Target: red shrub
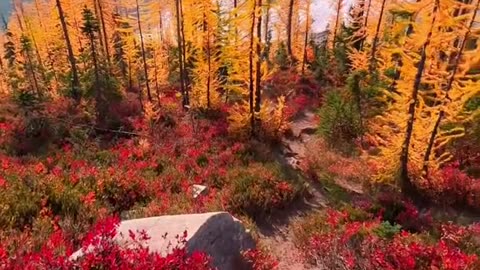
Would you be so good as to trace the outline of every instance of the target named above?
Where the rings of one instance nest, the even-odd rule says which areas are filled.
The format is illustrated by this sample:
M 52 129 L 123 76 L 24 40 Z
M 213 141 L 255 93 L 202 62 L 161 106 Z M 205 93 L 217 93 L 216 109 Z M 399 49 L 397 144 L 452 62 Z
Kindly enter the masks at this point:
M 130 237 L 133 243 L 127 247 L 120 246 L 114 239 L 119 222 L 118 218 L 109 218 L 94 226 L 92 230 L 83 241 L 82 248 L 84 255 L 74 260 L 70 257 L 72 253 L 72 246 L 67 240 L 60 230 L 52 234 L 49 240 L 42 246 L 40 250 L 16 254 L 7 254 L 6 250 L 0 246 L 0 268 L 7 270 L 62 269 L 112 269 L 135 269 L 139 270 L 148 269 L 177 270 L 175 269 L 194 270 L 205 270 L 212 269 L 209 265 L 210 259 L 204 253 L 196 252 L 190 255 L 186 252 L 184 236 L 179 238 L 178 246 L 173 249 L 172 253 L 164 257 L 157 253 L 151 253 L 148 248 L 142 246 L 142 242 L 150 238 L 144 232 L 140 232 L 138 236 L 131 232 Z
M 278 268 L 278 261 L 270 254 L 264 251 L 256 249 L 252 250 L 247 250 L 243 255 L 246 260 L 250 263 L 251 263 L 252 269 L 253 270 L 274 270 Z
M 389 227 L 375 220 L 359 222 L 344 218 L 344 213 L 336 212 L 330 212 L 328 220 L 324 223 L 325 228 L 321 231 L 312 235 L 302 248 L 308 262 L 324 266 L 328 269 L 378 269 L 397 270 L 444 269 L 453 270 L 476 269 L 480 262 L 477 256 L 466 253 L 471 251 L 464 249 L 460 249 L 459 242 L 446 241 L 445 237 L 433 245 L 405 231 L 394 233 L 393 240 L 380 233 L 379 230 L 387 231 Z M 465 235 L 463 231 L 460 235 Z
M 459 168 L 459 163 L 457 162 L 444 167 L 439 171 L 430 173 L 429 179 L 427 179 L 426 184 L 422 187 L 428 195 L 430 195 L 433 199 L 444 203 L 468 206 L 474 209 L 480 209 L 480 180 L 472 178 Z

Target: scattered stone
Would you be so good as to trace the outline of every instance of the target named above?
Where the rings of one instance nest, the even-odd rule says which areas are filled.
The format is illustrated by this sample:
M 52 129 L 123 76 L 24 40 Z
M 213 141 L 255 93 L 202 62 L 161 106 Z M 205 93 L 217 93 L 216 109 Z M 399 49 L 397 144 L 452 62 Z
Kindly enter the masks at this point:
M 299 167 L 300 163 L 297 158 L 291 157 L 287 157 L 286 160 L 288 164 L 289 165 L 294 169 L 300 169 Z
M 192 186 L 193 194 L 193 198 L 196 198 L 200 196 L 201 195 L 206 195 L 207 191 L 208 193 L 208 188 L 206 186 L 202 185 L 199 185 L 195 184 Z

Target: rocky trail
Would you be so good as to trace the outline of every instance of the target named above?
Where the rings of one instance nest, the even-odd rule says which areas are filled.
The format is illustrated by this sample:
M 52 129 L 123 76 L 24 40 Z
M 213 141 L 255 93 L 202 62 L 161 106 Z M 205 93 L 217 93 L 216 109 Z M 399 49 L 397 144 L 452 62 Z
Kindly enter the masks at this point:
M 268 249 L 278 258 L 279 264 L 279 270 L 297 270 L 312 269 L 311 267 L 304 265 L 301 259 L 301 252 L 294 243 L 293 227 L 296 222 L 310 213 L 321 209 L 327 206 L 327 199 L 323 193 L 322 186 L 317 182 L 313 182 L 306 177 L 301 177 L 305 180 L 305 195 L 299 198 L 286 208 L 274 213 L 264 220 L 258 222 L 258 227 L 260 239 L 260 245 Z M 302 116 L 290 123 L 290 132 L 283 138 L 281 146 L 276 151 L 276 157 L 278 161 L 285 169 L 290 170 L 300 176 L 302 176 L 302 172 L 300 169 L 304 161 L 307 150 L 307 142 L 312 139 L 318 125 L 318 120 L 315 114 L 310 111 L 305 111 Z

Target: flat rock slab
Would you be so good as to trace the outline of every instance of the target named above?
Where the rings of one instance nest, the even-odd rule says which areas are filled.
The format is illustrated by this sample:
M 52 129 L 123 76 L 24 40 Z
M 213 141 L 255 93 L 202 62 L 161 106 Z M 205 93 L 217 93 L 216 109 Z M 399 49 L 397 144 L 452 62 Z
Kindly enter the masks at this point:
M 163 255 L 168 254 L 177 244 L 177 236 L 183 236 L 184 231 L 187 231 L 187 248 L 189 253 L 196 251 L 204 252 L 211 256 L 213 261 L 213 266 L 220 270 L 237 270 L 249 269 L 241 257 L 241 252 L 250 249 L 255 248 L 255 242 L 240 221 L 235 218 L 228 213 L 224 212 L 215 212 L 211 213 L 178 215 L 171 215 L 129 220 L 122 221 L 118 229 L 116 239 L 119 243 L 128 245 L 129 239 L 129 231 L 136 233 L 144 230 L 151 238 L 144 243 L 153 252 L 157 252 Z M 82 255 L 81 251 L 77 251 L 72 257 L 74 259 Z

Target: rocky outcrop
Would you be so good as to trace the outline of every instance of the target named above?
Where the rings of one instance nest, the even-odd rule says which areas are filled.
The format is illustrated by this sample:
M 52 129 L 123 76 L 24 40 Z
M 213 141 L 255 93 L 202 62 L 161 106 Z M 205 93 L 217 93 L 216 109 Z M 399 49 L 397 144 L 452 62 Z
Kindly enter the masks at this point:
M 316 131 L 319 123 L 318 119 L 313 112 L 308 111 L 304 112 L 302 117 L 290 123 L 290 128 L 286 135 L 281 141 L 282 145 L 281 152 L 286 163 L 294 169 L 300 169 L 302 162 L 306 155 L 309 150 L 310 149 L 306 149 L 306 144 L 311 138 Z
M 128 246 L 130 240 L 129 235 L 129 231 L 136 232 L 145 231 L 151 238 L 144 243 L 153 252 L 157 252 L 163 255 L 168 254 L 177 243 L 177 235 L 182 236 L 185 230 L 188 234 L 186 239 L 188 252 L 199 251 L 205 252 L 212 257 L 213 262 L 213 266 L 220 270 L 238 270 L 249 269 L 241 257 L 241 252 L 250 249 L 255 248 L 255 242 L 240 221 L 235 218 L 228 213 L 224 212 L 215 212 L 211 213 L 178 215 L 162 216 L 122 221 L 118 229 L 116 239 L 120 244 L 124 244 Z M 83 254 L 80 250 L 71 257 L 74 259 Z

